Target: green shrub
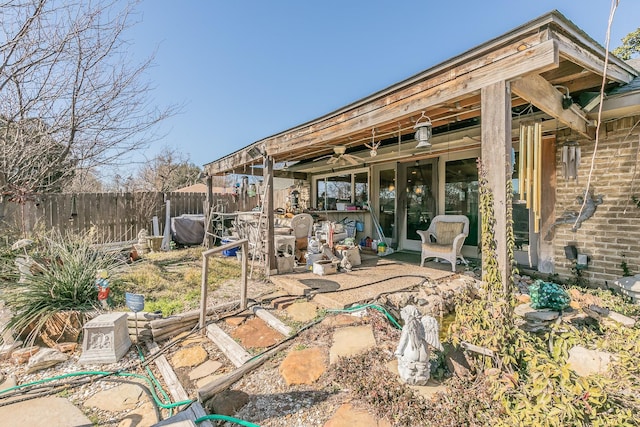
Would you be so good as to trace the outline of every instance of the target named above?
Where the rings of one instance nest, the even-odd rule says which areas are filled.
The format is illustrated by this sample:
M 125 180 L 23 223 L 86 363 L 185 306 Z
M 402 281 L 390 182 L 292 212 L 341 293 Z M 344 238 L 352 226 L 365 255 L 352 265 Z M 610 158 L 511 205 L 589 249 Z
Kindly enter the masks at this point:
M 124 265 L 118 254 L 103 250 L 93 242 L 91 233 L 63 235 L 55 230 L 43 237 L 41 247 L 36 248 L 41 256 L 34 258 L 32 273 L 25 276 L 23 283 L 16 283 L 6 291 L 6 304 L 12 311 L 13 315 L 4 330 L 12 329 L 20 335 L 25 337 L 26 343 L 33 343 L 47 323 L 55 320 L 58 313 L 69 311 L 83 313 L 99 308 L 95 283 L 96 272 L 100 269 L 107 270 L 111 275 Z

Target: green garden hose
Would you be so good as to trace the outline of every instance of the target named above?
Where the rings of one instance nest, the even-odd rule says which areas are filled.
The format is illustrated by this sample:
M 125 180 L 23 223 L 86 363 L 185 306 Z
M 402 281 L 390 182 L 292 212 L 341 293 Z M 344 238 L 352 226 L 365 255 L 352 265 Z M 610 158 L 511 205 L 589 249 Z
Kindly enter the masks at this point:
M 210 414 L 212 415 L 207 415 L 196 419 L 194 423 L 198 424 L 206 420 L 219 420 L 231 422 L 247 427 L 260 427 L 259 425 L 246 421 L 228 416 L 215 414 Z
M 378 305 L 372 304 L 363 304 L 343 309 L 329 309 L 325 311 L 330 312 L 346 312 L 348 313 L 358 311 L 367 308 L 372 308 L 379 311 L 383 313 L 392 324 L 398 329 L 402 329 L 402 327 L 390 313 L 383 307 Z

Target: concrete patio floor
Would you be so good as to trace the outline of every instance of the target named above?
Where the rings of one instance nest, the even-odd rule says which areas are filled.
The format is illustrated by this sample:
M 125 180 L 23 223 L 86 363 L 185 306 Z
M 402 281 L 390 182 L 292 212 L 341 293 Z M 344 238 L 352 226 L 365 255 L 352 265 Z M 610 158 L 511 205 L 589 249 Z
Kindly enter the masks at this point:
M 449 263 L 427 262 L 423 268 L 419 266 L 419 253 L 401 252 L 383 257 L 361 253 L 362 264 L 349 272 L 339 272 L 335 274 L 320 276 L 300 267 L 297 272 L 271 276 L 270 280 L 277 286 L 292 295 L 309 296 L 311 300 L 327 308 L 334 309 L 341 309 L 356 303 L 374 299 L 381 294 L 400 291 L 417 285 L 426 280 L 432 283 L 437 283 L 465 271 L 465 265 L 458 265 L 454 274 Z

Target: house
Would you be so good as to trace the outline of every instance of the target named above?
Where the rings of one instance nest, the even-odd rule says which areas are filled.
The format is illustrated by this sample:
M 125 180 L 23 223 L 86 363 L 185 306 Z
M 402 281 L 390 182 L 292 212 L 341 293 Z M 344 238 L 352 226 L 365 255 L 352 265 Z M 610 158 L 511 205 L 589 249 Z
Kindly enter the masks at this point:
M 517 262 L 525 267 L 570 278 L 577 254 L 589 260 L 581 274 L 593 283 L 603 285 L 623 275 L 622 265 L 633 272 L 640 272 L 640 209 L 634 199 L 640 196 L 640 138 L 640 81 L 636 68 L 609 53 L 558 11 L 552 11 L 507 33 L 367 97 L 314 120 L 260 140 L 204 166 L 208 175 L 222 175 L 254 165 L 264 165 L 264 180 L 268 185 L 274 176 L 293 178 L 310 190 L 310 207 L 337 217 L 348 215 L 365 217 L 365 234 L 373 235 L 370 212 L 374 214 L 390 244 L 401 250 L 419 250 L 420 239 L 416 231 L 426 229 L 431 218 L 438 214 L 464 214 L 470 219 L 470 231 L 462 253 L 476 258 L 480 253 L 480 231 L 477 159 L 481 159 L 494 200 L 498 262 L 504 281 L 508 270 L 507 237 L 507 182 L 513 177 L 513 212 Z M 430 140 L 418 144 L 415 138 L 417 128 L 427 128 L 430 121 L 432 133 Z M 588 191 L 594 195 L 584 207 L 576 201 Z M 266 213 L 274 210 L 268 196 Z M 341 211 L 346 206 L 355 206 L 356 211 Z M 273 218 L 270 214 L 268 230 L 272 230 Z M 285 170 L 273 165 L 291 165 Z M 600 98 L 602 84 L 606 95 Z M 589 217 L 577 223 L 576 217 Z

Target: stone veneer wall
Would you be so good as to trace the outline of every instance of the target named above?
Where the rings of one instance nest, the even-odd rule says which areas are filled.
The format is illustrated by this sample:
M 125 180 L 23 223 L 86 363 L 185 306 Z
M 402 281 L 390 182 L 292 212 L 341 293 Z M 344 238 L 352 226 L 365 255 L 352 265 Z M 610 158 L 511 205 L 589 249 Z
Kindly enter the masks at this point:
M 604 195 L 603 202 L 592 217 L 584 222 L 576 232 L 571 232 L 572 224 L 564 224 L 556 226 L 553 245 L 555 272 L 565 279 L 572 277 L 572 262 L 565 258 L 564 245 L 575 245 L 580 253 L 588 255 L 590 259 L 588 268 L 582 272 L 591 285 L 604 286 L 623 275 L 621 264 L 624 260 L 633 274 L 640 274 L 640 210 L 632 200 L 633 195 L 640 199 L 640 115 L 601 124 L 600 137 L 592 174 L 590 187 L 595 195 Z M 580 211 L 580 206 L 576 200 L 577 196 L 584 194 L 588 179 L 595 142 L 580 138 L 568 131 L 561 131 L 557 136 L 556 154 L 557 164 L 557 180 L 555 214 L 558 218 L 564 211 Z M 582 156 L 577 180 L 567 180 L 563 177 L 561 158 L 561 149 L 563 142 L 572 140 L 579 142 Z M 541 237 L 545 236 L 546 230 L 542 230 Z

